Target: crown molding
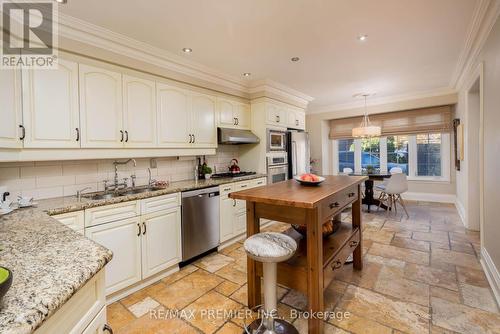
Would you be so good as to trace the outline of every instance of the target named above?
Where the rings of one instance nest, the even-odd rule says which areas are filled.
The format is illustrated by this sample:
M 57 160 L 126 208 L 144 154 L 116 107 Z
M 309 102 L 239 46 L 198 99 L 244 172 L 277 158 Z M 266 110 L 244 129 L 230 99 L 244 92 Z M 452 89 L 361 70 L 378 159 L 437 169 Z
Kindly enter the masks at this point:
M 104 28 L 59 12 L 59 36 L 82 43 L 114 53 L 123 55 L 196 79 L 212 83 L 232 91 L 236 90 L 245 94 L 251 98 L 264 97 L 270 97 L 306 108 L 308 103 L 314 99 L 309 96 L 277 82 L 268 79 L 256 81 L 252 81 L 227 74 L 204 65 L 181 57 L 171 52 L 131 38 Z
M 461 88 L 467 75 L 474 66 L 485 43 L 500 13 L 500 0 L 479 0 L 474 10 L 473 17 L 468 29 L 468 31 L 466 39 L 450 82 L 450 86 L 458 90 Z
M 413 100 L 431 98 L 453 95 L 457 94 L 456 90 L 446 87 L 429 91 L 416 92 L 407 94 L 371 98 L 367 100 L 367 106 L 375 106 L 406 101 Z M 364 108 L 364 101 L 362 100 L 356 99 L 356 101 L 342 104 L 336 104 L 314 108 L 310 108 L 307 110 L 307 114 L 318 114 L 360 108 Z

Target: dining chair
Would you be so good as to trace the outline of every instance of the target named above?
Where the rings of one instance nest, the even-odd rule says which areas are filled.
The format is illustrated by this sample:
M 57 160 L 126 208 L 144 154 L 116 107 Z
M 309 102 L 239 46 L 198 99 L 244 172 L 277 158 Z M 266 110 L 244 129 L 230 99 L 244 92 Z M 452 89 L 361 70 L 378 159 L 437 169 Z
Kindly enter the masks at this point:
M 343 171 L 342 173 L 346 175 L 352 174 L 354 172 L 353 169 L 349 168 L 350 167 L 346 167 L 342 169 L 344 170 Z
M 404 173 L 403 172 L 402 168 L 398 167 L 395 167 L 391 168 L 389 172 L 390 172 L 391 175 L 400 173 Z
M 378 210 L 380 209 L 380 205 L 384 202 L 388 206 L 387 214 L 394 209 L 394 213 L 397 214 L 397 202 L 403 207 L 407 217 L 409 217 L 404 201 L 401 196 L 401 194 L 407 191 L 408 187 L 407 176 L 402 173 L 396 173 L 388 180 L 386 184 L 382 184 L 375 187 L 382 191 L 379 197 L 379 205 L 377 209 Z

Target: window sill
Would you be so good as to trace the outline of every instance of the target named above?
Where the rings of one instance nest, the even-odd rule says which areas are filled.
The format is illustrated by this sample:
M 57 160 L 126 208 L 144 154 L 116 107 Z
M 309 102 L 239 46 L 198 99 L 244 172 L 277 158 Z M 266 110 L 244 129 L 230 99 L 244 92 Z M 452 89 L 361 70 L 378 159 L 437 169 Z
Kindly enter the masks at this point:
M 448 178 L 441 178 L 423 177 L 408 177 L 407 180 L 413 182 L 432 183 L 450 183 L 450 179 Z

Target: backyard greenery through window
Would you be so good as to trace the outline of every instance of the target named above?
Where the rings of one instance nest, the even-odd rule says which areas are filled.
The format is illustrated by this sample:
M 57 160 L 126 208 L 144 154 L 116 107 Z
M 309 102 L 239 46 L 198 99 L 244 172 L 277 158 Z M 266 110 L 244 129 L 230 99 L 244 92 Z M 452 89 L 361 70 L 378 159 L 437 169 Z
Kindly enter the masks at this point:
M 411 179 L 415 179 L 445 181 L 449 181 L 450 155 L 450 135 L 446 133 L 427 133 L 429 134 L 406 135 L 391 136 L 376 138 L 352 139 L 340 139 L 334 141 L 335 145 L 334 161 L 338 172 L 342 173 L 346 167 L 356 172 L 389 172 L 394 168 L 400 168 Z

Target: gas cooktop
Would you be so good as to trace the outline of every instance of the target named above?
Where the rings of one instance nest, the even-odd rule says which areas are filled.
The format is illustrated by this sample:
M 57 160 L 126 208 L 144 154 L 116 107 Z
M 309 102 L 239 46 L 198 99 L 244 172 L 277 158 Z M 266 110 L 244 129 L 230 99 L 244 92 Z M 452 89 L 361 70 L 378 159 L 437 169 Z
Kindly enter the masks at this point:
M 240 177 L 245 176 L 254 175 L 257 173 L 255 172 L 238 172 L 234 173 L 230 172 L 226 172 L 224 173 L 220 173 L 214 174 L 213 173 L 212 178 L 229 178 Z

